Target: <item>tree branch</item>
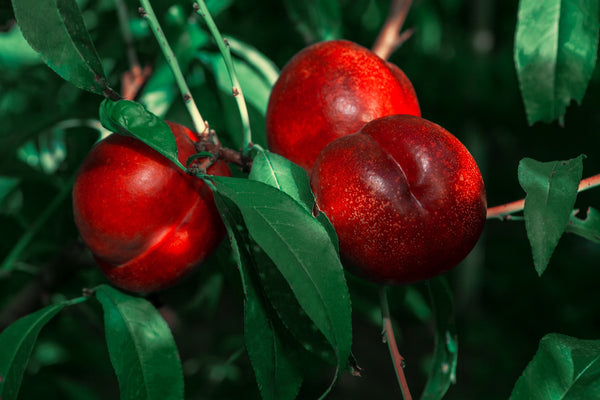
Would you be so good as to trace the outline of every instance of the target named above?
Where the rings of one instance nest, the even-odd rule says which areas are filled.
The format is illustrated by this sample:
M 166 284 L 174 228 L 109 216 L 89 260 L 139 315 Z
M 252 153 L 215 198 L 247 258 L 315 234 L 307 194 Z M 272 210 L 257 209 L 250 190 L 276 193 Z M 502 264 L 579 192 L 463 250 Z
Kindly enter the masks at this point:
M 521 199 L 516 201 L 493 207 L 487 209 L 487 219 L 499 218 L 504 219 L 511 214 L 524 210 L 525 199 Z M 600 174 L 587 178 L 581 181 L 578 188 L 578 193 L 600 185 Z
M 409 10 L 412 4 L 412 0 L 392 0 L 386 21 L 384 23 L 372 48 L 373 52 L 386 61 L 395 50 L 399 47 L 412 35 L 413 31 L 409 30 L 402 33 L 400 32 L 405 21 Z

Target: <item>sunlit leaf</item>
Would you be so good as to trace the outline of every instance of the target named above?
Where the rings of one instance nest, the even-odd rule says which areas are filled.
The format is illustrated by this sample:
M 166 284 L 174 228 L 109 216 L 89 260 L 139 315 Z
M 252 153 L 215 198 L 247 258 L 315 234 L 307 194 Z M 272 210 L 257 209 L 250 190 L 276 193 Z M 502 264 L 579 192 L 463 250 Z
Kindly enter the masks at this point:
M 60 311 L 68 304 L 66 302 L 52 305 L 28 315 L 18 320 L 0 333 L 0 398 L 4 400 L 13 400 L 17 398 L 23 375 L 38 336 L 42 328 Z
M 314 197 L 311 191 L 309 180 L 305 170 L 281 156 L 277 154 L 266 151 L 259 151 L 257 155 L 254 157 L 249 177 L 251 179 L 262 182 L 283 191 L 302 205 L 311 213 L 314 202 Z
M 290 196 L 306 208 L 308 212 L 312 213 L 315 202 L 311 189 L 309 179 L 306 171 L 294 163 L 277 154 L 266 151 L 259 151 L 253 160 L 252 169 L 248 178 L 265 183 L 282 191 Z M 316 218 L 322 224 L 329 234 L 331 240 L 338 252 L 339 248 L 337 235 L 333 226 L 327 217 L 324 213 L 319 213 Z
M 422 400 L 439 400 L 443 398 L 451 384 L 455 383 L 456 379 L 456 371 L 458 356 L 458 340 L 454 318 L 453 301 L 452 291 L 444 277 L 438 277 L 428 281 L 431 305 L 435 321 L 435 346 L 428 380 L 422 396 Z
M 96 297 L 103 307 L 106 339 L 111 361 L 119 382 L 122 400 L 158 399 L 181 400 L 184 395 L 183 373 L 177 348 L 169 327 L 154 306 L 144 299 L 127 295 L 106 285 L 101 285 L 96 290 Z
M 348 290 L 339 258 L 326 230 L 306 209 L 286 194 L 266 184 L 246 179 L 215 177 L 208 177 L 218 192 L 229 199 L 238 207 L 251 237 L 265 252 L 277 267 L 290 286 L 299 304 L 327 339 L 334 350 L 338 359 L 338 366 L 344 368 L 350 353 L 351 339 L 350 300 Z
M 163 155 L 184 170 L 185 168 L 178 159 L 176 141 L 167 123 L 160 118 L 146 110 L 144 106 L 139 103 L 126 100 L 114 101 L 106 99 L 100 104 L 100 119 L 104 127 L 113 132 L 137 138 Z
M 581 103 L 596 64 L 598 41 L 599 16 L 600 10 L 599 0 L 520 0 L 514 52 L 514 57 L 520 86 L 525 105 L 528 120 L 531 125 L 537 121 L 549 122 L 558 118 L 562 120 L 566 111 L 566 107 L 574 100 Z
M 81 12 L 75 0 L 12 0 L 15 16 L 25 38 L 34 49 L 40 53 L 44 62 L 63 78 L 79 88 L 98 94 L 104 95 L 109 88 L 106 79 L 100 60 L 83 20 Z
M 584 400 L 597 398 L 600 393 L 600 340 L 583 340 L 559 334 L 549 334 L 542 338 L 537 352 L 516 383 L 511 396 L 509 400 Z
M 582 176 L 584 155 L 570 160 L 563 161 L 541 162 L 528 158 L 523 159 L 519 164 L 518 173 L 519 183 L 527 194 L 525 201 L 524 211 L 525 225 L 531 246 L 535 268 L 539 275 L 544 272 L 550 260 L 552 254 L 567 226 L 575 201 L 579 184 Z
M 566 232 L 573 233 L 585 238 L 596 243 L 600 243 L 600 212 L 594 208 L 590 207 L 585 218 L 577 217 L 578 213 L 576 212 L 571 215 L 569 222 L 566 228 Z

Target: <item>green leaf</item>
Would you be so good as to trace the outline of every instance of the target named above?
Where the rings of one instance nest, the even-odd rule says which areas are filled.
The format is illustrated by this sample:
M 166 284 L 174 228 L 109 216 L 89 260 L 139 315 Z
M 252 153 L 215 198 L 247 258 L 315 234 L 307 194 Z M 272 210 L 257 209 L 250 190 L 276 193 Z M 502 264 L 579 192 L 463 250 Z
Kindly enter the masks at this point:
M 0 398 L 4 400 L 12 400 L 17 398 L 24 372 L 38 336 L 42 328 L 60 311 L 69 303 L 64 302 L 48 306 L 38 311 L 21 318 L 12 324 L 0 334 Z
M 284 341 L 286 337 L 276 325 L 277 319 L 268 313 L 269 308 L 265 299 L 260 296 L 257 289 L 251 279 L 247 276 L 246 281 L 251 283 L 247 285 L 248 291 L 244 305 L 244 330 L 246 345 L 257 379 L 258 384 L 263 400 L 277 400 L 294 399 L 297 395 L 303 379 L 302 373 L 294 363 L 296 359 L 293 347 Z
M 226 226 L 232 246 L 233 253 L 240 272 L 245 297 L 244 308 L 244 331 L 246 346 L 248 353 L 263 399 L 292 399 L 296 397 L 303 379 L 302 372 L 295 366 L 295 350 L 286 344 L 285 337 L 286 333 L 275 325 L 277 317 L 269 305 L 252 275 L 256 268 L 256 261 L 250 246 L 251 242 L 247 231 L 238 208 L 230 201 L 215 190 L 214 195 L 215 201 Z
M 59 75 L 79 88 L 102 95 L 109 89 L 100 60 L 83 20 L 81 12 L 75 0 L 12 0 L 15 16 L 25 38 L 34 49 L 41 54 L 43 61 Z
M 249 236 L 241 215 L 237 206 L 216 191 L 215 196 L 217 205 L 228 229 L 232 244 L 234 258 L 238 263 L 242 277 L 242 282 L 245 292 L 247 288 L 246 283 L 250 279 L 248 274 L 253 274 L 260 283 L 262 290 L 276 313 L 274 317 L 280 319 L 293 337 L 308 351 L 316 355 L 322 359 L 335 365 L 336 358 L 328 341 L 318 329 L 299 304 L 290 286 L 269 257 L 252 240 Z
M 106 285 L 101 285 L 96 290 L 96 297 L 103 307 L 106 339 L 111 361 L 119 382 L 122 400 L 161 399 L 183 399 L 184 393 L 183 373 L 177 348 L 169 327 L 153 305 L 144 299 L 127 295 Z
M 254 261 L 249 246 L 250 240 L 248 236 L 247 231 L 243 223 L 243 219 L 236 205 L 231 202 L 227 197 L 223 196 L 212 186 L 212 182 L 208 181 L 210 186 L 213 191 L 213 195 L 215 202 L 225 226 L 228 234 L 228 238 L 231 244 L 233 257 L 240 273 L 242 288 L 245 297 L 247 296 L 246 269 Z
M 137 138 L 163 155 L 182 169 L 186 169 L 180 162 L 178 158 L 176 141 L 167 123 L 160 118 L 148 111 L 144 106 L 139 103 L 126 100 L 114 101 L 106 99 L 100 104 L 100 119 L 104 127 L 113 132 Z
M 570 160 L 563 161 L 541 162 L 528 158 L 521 160 L 518 170 L 519 183 L 527 194 L 525 199 L 524 212 L 525 224 L 532 251 L 535 268 L 540 277 L 545 270 L 552 254 L 566 228 L 576 199 L 578 188 L 582 175 L 584 154 Z
M 249 175 L 249 179 L 262 182 L 278 189 L 287 194 L 303 206 L 305 207 L 308 212 L 311 212 L 314 204 L 314 197 L 311 190 L 308 176 L 305 170 L 281 156 L 267 151 L 259 151 L 253 159 L 252 168 Z
M 597 56 L 600 0 L 520 0 L 514 51 L 514 57 L 517 73 L 529 123 L 533 124 L 537 121 L 549 122 L 557 118 L 563 119 L 567 105 L 574 99 L 580 104 L 594 70 Z
M 327 40 L 338 39 L 342 37 L 341 11 L 338 0 L 311 0 L 303 1 L 285 0 L 284 4 L 289 17 L 292 21 L 306 43 L 310 43 Z
M 334 365 L 336 365 L 336 355 L 327 339 L 318 328 L 303 309 L 296 298 L 292 288 L 273 262 L 260 248 L 252 252 L 255 260 L 256 260 L 254 268 L 258 275 L 260 282 L 268 300 L 285 326 L 298 343 L 302 345 L 305 350 L 317 356 L 322 360 Z
M 234 203 L 238 208 L 243 218 L 249 234 L 275 264 L 290 286 L 299 304 L 327 339 L 336 353 L 339 366 L 344 369 L 350 353 L 351 341 L 351 310 L 348 289 L 339 257 L 326 229 L 302 206 L 286 194 L 268 185 L 251 180 L 211 176 L 206 178 L 210 180 L 218 192 Z
M 296 164 L 277 154 L 261 150 L 254 157 L 249 177 L 251 179 L 265 183 L 282 191 L 290 196 L 306 208 L 308 212 L 312 213 L 315 203 L 314 197 L 310 185 L 310 181 L 306 171 Z M 339 253 L 338 237 L 332 224 L 324 213 L 317 214 L 317 220 L 322 224 L 329 234 L 330 238 L 336 249 Z
M 594 208 L 590 207 L 587 212 L 587 216 L 583 219 L 577 217 L 577 209 L 571 216 L 569 222 L 566 228 L 566 232 L 573 233 L 585 238 L 593 242 L 600 244 L 600 213 Z
M 583 340 L 559 334 L 549 334 L 542 338 L 537 352 L 516 383 L 509 400 L 584 400 L 597 398 L 600 393 L 600 340 Z
M 443 398 L 451 384 L 454 384 L 456 380 L 456 371 L 458 356 L 458 340 L 454 318 L 453 301 L 452 293 L 447 281 L 444 277 L 438 277 L 428 281 L 431 305 L 435 320 L 435 344 L 432 362 L 427 383 L 421 398 L 424 400 L 439 400 Z

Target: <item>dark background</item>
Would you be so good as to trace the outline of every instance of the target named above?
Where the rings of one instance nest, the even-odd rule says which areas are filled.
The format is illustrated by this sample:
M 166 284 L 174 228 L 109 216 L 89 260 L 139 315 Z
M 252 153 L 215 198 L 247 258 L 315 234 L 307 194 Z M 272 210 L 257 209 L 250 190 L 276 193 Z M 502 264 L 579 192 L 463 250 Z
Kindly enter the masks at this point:
M 569 159 L 585 153 L 584 177 L 600 173 L 599 77 L 596 71 L 581 105 L 570 105 L 562 128 L 557 123 L 528 125 L 512 59 L 518 1 L 487 0 L 415 0 L 404 27 L 415 28 L 415 35 L 389 58 L 406 72 L 416 89 L 424 117 L 445 127 L 468 147 L 480 165 L 486 184 L 489 207 L 524 197 L 517 179 L 517 165 L 524 156 L 543 161 Z M 449 390 L 446 399 L 506 399 L 544 334 L 556 332 L 585 339 L 600 338 L 600 297 L 598 293 L 600 246 L 568 234 L 562 238 L 545 273 L 539 278 L 534 268 L 523 222 L 489 220 L 477 248 L 459 267 L 447 274 L 454 296 L 459 344 L 457 382 Z M 18 155 L 28 139 L 40 147 L 39 134 L 58 122 L 70 119 L 96 119 L 100 98 L 72 87 L 43 64 L 16 66 L 2 62 L 0 77 L 0 176 L 15 178 L 18 183 L 0 203 L 0 260 L 4 259 L 61 191 L 68 190 L 69 180 L 97 136 L 87 128 L 70 129 L 58 143 L 67 154 L 50 172 L 29 166 Z M 243 350 L 242 300 L 226 242 L 219 252 L 202 268 L 182 284 L 153 298 L 171 325 L 181 353 L 186 381 L 186 399 L 259 398 L 249 361 Z M 20 398 L 118 398 L 118 388 L 104 342 L 101 310 L 92 301 L 65 311 L 43 331 L 25 376 Z M 0 274 L 0 330 L 16 318 L 55 300 L 80 296 L 81 289 L 105 282 L 76 235 L 69 196 L 65 197 L 21 254 L 14 272 Z M 339 0 L 340 18 L 318 13 L 334 2 L 322 2 L 317 14 L 303 20 L 305 31 L 294 22 L 293 1 L 225 1 L 215 19 L 221 31 L 257 48 L 281 68 L 299 49 L 323 36 L 309 32 L 319 25 L 331 37 L 343 37 L 371 47 L 387 11 L 388 1 Z M 399 398 L 400 393 L 381 332 L 376 289 L 349 276 L 354 304 L 354 354 L 363 370 L 362 379 L 345 375 L 330 395 L 330 399 Z M 401 353 L 406 357 L 406 373 L 415 398 L 420 397 L 433 347 L 433 326 L 416 315 L 416 308 L 405 301 L 407 293 L 427 295 L 425 283 L 411 288 L 394 288 L 390 298 Z M 112 1 L 79 1 L 98 50 L 115 86 L 127 63 Z M 208 78 L 197 98 L 198 108 L 225 140 L 238 134 L 230 130 L 231 108 L 214 94 L 214 84 Z M 315 398 L 325 390 L 334 371 L 315 364 L 298 397 Z M 161 55 L 151 37 L 139 37 L 136 44 L 142 62 L 151 62 Z M 576 207 L 583 210 L 600 204 L 598 189 L 579 194 Z M 9 2 L 0 2 L 0 26 L 9 27 L 12 16 Z M 177 120 L 186 118 L 183 108 L 174 104 L 167 117 Z M 163 16 L 168 2 L 155 1 L 156 13 Z M 253 128 L 258 137 L 262 124 L 254 113 Z M 135 10 L 138 3 L 128 0 L 129 10 Z

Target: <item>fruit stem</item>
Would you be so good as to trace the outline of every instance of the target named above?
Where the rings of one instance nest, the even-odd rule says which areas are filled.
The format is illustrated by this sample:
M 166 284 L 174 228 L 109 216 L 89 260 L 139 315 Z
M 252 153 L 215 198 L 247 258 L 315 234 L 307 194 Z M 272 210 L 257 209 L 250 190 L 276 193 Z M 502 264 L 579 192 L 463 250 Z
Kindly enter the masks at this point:
M 502 219 L 507 219 L 509 215 L 523 210 L 525 203 L 525 199 L 521 199 L 516 201 L 493 207 L 487 210 L 487 219 L 499 218 Z M 578 193 L 589 189 L 595 187 L 600 186 L 600 174 L 584 179 L 580 183 L 578 189 Z
M 400 32 L 405 21 L 409 10 L 412 4 L 412 0 L 392 0 L 390 6 L 387 18 L 380 31 L 372 48 L 373 52 L 386 61 L 395 50 L 399 47 L 412 35 L 413 31 L 408 30 L 400 34 Z
M 399 385 L 401 389 L 404 400 L 412 400 L 403 368 L 404 368 L 404 359 L 399 352 L 395 339 L 389 308 L 387 293 L 387 286 L 382 285 L 379 290 L 380 304 L 382 312 L 384 342 L 387 342 L 389 351 L 391 356 Z
M 252 137 L 248 111 L 244 96 L 235 69 L 231 53 L 231 49 L 227 39 L 224 39 L 218 29 L 203 0 L 196 0 L 193 5 L 196 13 L 202 17 L 216 42 L 221 53 L 229 75 L 232 85 L 232 93 L 237 103 L 240 114 L 243 130 L 243 138 L 242 155 L 247 157 L 252 146 Z
M 148 23 L 158 43 L 173 74 L 193 123 L 194 127 L 198 134 L 203 135 L 208 132 L 208 125 L 202 117 L 197 107 L 185 80 L 182 72 L 175 55 L 166 38 L 162 30 L 150 3 L 149 0 L 140 0 L 142 6 L 139 10 L 141 15 Z

